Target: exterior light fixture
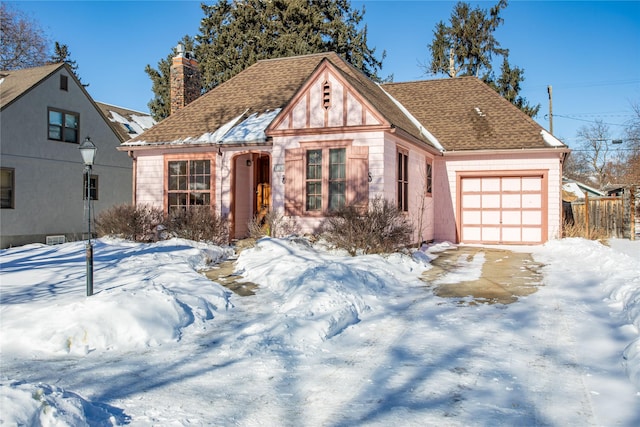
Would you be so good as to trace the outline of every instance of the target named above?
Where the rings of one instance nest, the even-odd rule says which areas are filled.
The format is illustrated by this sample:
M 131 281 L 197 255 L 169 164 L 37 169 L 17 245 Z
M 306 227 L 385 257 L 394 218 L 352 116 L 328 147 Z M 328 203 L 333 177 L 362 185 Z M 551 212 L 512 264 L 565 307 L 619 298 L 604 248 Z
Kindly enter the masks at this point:
M 86 179 L 86 198 L 88 221 L 87 220 L 88 234 L 88 239 L 86 245 L 86 296 L 93 296 L 93 248 L 91 240 L 91 184 L 91 173 L 95 158 L 97 148 L 92 142 L 88 136 L 80 145 L 79 148 L 85 167 Z

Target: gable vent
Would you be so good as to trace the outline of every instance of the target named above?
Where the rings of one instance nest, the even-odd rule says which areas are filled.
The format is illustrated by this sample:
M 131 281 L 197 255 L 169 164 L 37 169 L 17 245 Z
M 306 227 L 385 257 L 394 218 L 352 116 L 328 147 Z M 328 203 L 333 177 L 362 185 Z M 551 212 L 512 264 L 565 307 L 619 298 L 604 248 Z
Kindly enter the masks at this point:
M 331 105 L 331 87 L 329 82 L 325 81 L 323 85 L 323 108 L 328 109 Z

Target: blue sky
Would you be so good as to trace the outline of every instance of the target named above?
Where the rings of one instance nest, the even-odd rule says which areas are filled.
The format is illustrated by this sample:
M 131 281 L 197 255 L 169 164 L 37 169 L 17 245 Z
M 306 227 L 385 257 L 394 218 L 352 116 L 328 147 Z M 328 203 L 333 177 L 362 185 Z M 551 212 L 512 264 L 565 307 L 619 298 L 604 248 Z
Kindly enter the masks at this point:
M 532 104 L 542 104 L 536 122 L 549 129 L 547 86 L 553 87 L 554 134 L 572 146 L 576 144 L 576 134 L 579 128 L 599 119 L 609 125 L 612 139 L 622 137 L 625 123 L 632 117 L 631 103 L 640 104 L 640 1 L 526 1 L 512 0 L 502 14 L 505 23 L 496 31 L 496 37 L 503 47 L 510 50 L 510 63 L 524 69 L 523 96 Z M 152 99 L 151 82 L 144 70 L 147 63 L 156 68 L 158 63 L 184 35 L 196 36 L 203 13 L 199 1 L 23 1 L 8 1 L 37 21 L 52 42 L 58 41 L 68 46 L 83 82 L 89 84 L 88 91 L 95 100 L 141 111 L 148 111 L 147 103 Z M 351 1 L 353 8 L 365 7 L 364 23 L 368 26 L 368 43 L 380 56 L 383 50 L 387 53 L 380 76 L 393 75 L 396 82 L 445 77 L 426 75 L 422 67 L 429 59 L 428 45 L 432 42 L 434 26 L 441 20 L 447 24 L 455 1 Z M 495 2 L 468 1 L 488 10 Z

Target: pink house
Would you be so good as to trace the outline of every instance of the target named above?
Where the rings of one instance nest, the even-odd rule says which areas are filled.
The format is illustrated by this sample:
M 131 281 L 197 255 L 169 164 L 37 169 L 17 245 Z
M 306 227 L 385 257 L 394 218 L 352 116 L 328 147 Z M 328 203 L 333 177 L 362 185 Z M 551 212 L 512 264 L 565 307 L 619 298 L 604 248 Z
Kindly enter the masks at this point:
M 197 62 L 180 54 L 173 60 L 172 97 L 180 100 L 171 116 L 119 148 L 128 152 L 134 163 L 134 203 L 160 206 L 166 211 L 197 205 L 209 205 L 230 218 L 232 239 L 246 237 L 251 218 L 271 209 L 295 221 L 304 232 L 314 232 L 328 212 L 350 203 L 365 205 L 377 195 L 393 201 L 412 221 L 416 228 L 414 240 L 446 240 L 454 242 L 496 244 L 539 244 L 559 236 L 561 224 L 561 171 L 568 148 L 481 81 L 472 77 L 377 85 L 333 52 L 260 61 L 196 100 L 189 84 L 197 79 Z

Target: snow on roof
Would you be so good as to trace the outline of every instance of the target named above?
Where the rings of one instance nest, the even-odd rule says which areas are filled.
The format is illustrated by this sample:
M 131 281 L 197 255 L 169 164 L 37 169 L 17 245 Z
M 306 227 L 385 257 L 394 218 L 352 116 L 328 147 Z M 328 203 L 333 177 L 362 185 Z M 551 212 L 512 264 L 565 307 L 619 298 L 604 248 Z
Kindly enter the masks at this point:
M 562 188 L 564 192 L 568 193 L 575 196 L 578 199 L 583 199 L 585 198 L 585 194 L 576 183 L 572 182 L 568 183 L 563 184 Z
M 541 134 L 544 141 L 549 145 L 555 147 L 565 147 L 565 144 L 564 144 L 550 133 L 543 129 L 541 129 Z
M 233 127 L 230 131 L 223 136 L 220 142 L 223 143 L 244 142 L 255 141 L 262 141 L 266 139 L 265 130 L 279 113 L 282 109 L 275 109 L 261 114 L 255 113 L 248 117 L 238 125 Z
M 221 126 L 213 132 L 203 134 L 196 138 L 193 137 L 160 143 L 152 143 L 141 140 L 133 142 L 126 142 L 122 145 L 136 146 L 147 145 L 210 144 L 229 144 L 243 142 L 261 142 L 266 140 L 265 130 L 280 112 L 280 108 L 260 113 L 254 113 L 242 120 L 247 112 L 247 110 L 240 114 Z

